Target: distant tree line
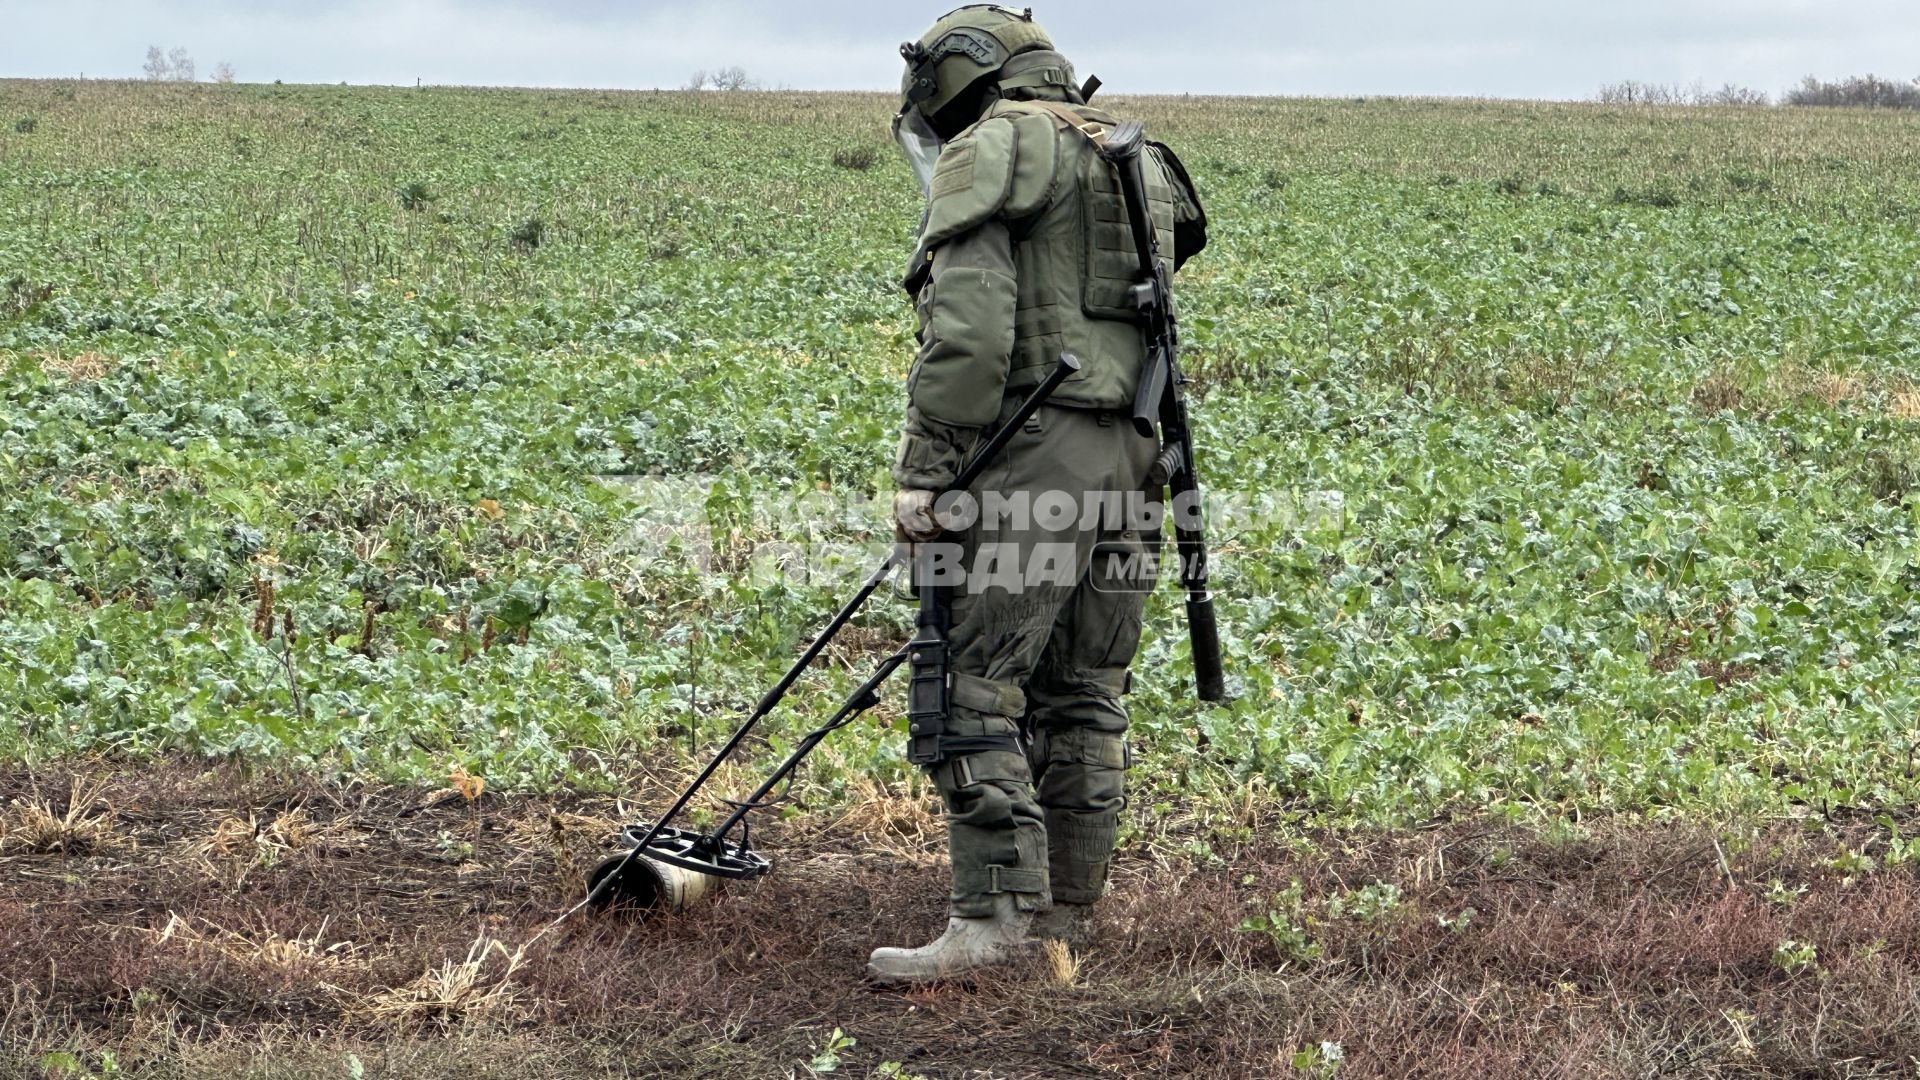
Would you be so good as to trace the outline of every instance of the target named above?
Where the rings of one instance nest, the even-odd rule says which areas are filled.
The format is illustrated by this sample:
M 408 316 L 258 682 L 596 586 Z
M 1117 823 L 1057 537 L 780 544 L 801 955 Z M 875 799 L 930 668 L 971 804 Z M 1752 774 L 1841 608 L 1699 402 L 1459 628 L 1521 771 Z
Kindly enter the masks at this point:
M 1764 92 L 1729 83 L 1711 91 L 1699 82 L 1690 84 L 1625 81 L 1603 85 L 1596 99 L 1603 104 L 1633 105 L 1770 105 L 1770 96 Z
M 197 77 L 197 70 L 195 61 L 186 49 L 177 46 L 165 51 L 159 45 L 151 45 L 147 50 L 143 70 L 144 77 L 150 81 L 193 82 Z M 213 70 L 211 80 L 220 83 L 233 83 L 236 76 L 233 66 L 228 61 L 220 61 Z
M 693 73 L 684 89 L 696 91 L 710 89 L 715 91 L 736 92 L 762 89 L 762 85 L 758 80 L 751 78 L 745 70 L 738 66 L 730 66 L 713 71 L 699 70 Z
M 1809 75 L 1800 86 L 1788 92 L 1784 100 L 1788 105 L 1835 107 L 1867 107 L 1920 109 L 1920 79 L 1905 83 L 1868 75 L 1828 83 Z
M 1777 102 L 1784 106 L 1893 108 L 1920 109 L 1920 79 L 1905 83 L 1870 75 L 1830 81 L 1807 75 L 1800 85 L 1785 92 Z M 1646 82 L 1627 80 L 1602 86 L 1596 98 L 1600 103 L 1618 105 L 1738 106 L 1767 106 L 1775 103 L 1768 93 L 1730 83 L 1711 90 L 1698 81 L 1690 84 Z

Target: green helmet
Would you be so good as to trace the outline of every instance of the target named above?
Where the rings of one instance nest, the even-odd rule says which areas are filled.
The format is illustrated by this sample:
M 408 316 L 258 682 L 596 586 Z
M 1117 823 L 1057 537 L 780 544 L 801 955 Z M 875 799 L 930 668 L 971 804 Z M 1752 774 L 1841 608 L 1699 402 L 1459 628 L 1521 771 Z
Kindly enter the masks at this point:
M 901 45 L 901 53 L 907 64 L 902 86 L 902 111 L 914 110 L 929 118 L 937 116 L 979 80 L 999 73 L 1015 55 L 1029 51 L 1054 49 L 1049 35 L 1033 18 L 1031 7 L 1020 11 L 992 4 L 972 4 L 943 15 L 919 40 Z

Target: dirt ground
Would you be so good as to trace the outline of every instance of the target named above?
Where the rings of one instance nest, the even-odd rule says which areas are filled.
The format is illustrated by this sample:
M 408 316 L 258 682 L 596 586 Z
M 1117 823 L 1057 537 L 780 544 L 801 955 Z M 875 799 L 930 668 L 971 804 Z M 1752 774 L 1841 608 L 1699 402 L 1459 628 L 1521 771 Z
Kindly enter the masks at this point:
M 758 846 L 776 858 L 776 873 L 688 914 L 650 919 L 582 917 L 534 940 L 576 898 L 624 811 L 603 796 L 503 797 L 456 783 L 443 790 L 379 788 L 178 763 L 0 771 L 0 1077 L 422 1078 L 875 1076 L 908 1078 L 1215 1077 L 1911 1077 L 1920 1072 L 1920 876 L 1873 849 L 1871 822 L 1723 827 L 1598 823 L 1541 834 L 1483 820 L 1392 832 L 1292 833 L 1264 806 L 1137 821 L 1094 947 L 962 982 L 905 992 L 865 985 L 860 970 L 871 946 L 924 941 L 942 921 L 939 824 L 921 801 L 872 797 L 842 816 L 814 815 L 768 827 Z M 1242 928 L 1272 910 L 1272 933 Z

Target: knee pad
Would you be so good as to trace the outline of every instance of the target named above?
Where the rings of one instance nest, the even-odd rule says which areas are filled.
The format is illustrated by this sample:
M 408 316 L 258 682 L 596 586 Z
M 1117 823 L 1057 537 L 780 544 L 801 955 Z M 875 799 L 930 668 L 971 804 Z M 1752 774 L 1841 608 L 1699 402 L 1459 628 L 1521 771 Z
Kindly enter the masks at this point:
M 1021 754 L 1001 749 L 958 755 L 931 767 L 932 778 L 946 802 L 950 819 L 956 822 L 987 828 L 1013 828 L 1016 818 L 1016 803 L 1029 801 L 1032 781 L 1030 767 Z
M 1123 733 L 1099 731 L 1082 727 L 1042 728 L 1036 731 L 1029 747 L 1029 762 L 1043 805 L 1085 812 L 1117 810 L 1124 806 L 1124 775 L 1130 761 L 1130 751 Z
M 1048 855 L 1044 848 L 1043 813 L 1033 800 L 1027 763 L 1021 754 L 1003 751 L 988 751 L 958 756 L 932 767 L 933 777 L 947 804 L 949 852 L 954 884 L 951 900 L 955 914 L 985 914 L 983 898 L 1002 892 L 1018 894 L 1022 911 L 1039 907 L 1048 891 L 1047 878 Z

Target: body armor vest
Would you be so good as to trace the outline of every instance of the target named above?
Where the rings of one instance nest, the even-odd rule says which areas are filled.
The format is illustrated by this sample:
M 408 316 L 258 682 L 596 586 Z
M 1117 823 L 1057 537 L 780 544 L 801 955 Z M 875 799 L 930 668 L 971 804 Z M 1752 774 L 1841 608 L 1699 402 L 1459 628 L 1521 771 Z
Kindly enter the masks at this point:
M 1006 391 L 1013 395 L 1038 383 L 1064 350 L 1080 358 L 1084 368 L 1053 394 L 1054 403 L 1100 408 L 1130 408 L 1145 352 L 1130 292 L 1139 281 L 1138 265 L 1117 175 L 1095 145 L 1115 120 L 1097 108 L 1037 101 L 1001 101 L 947 150 L 934 173 L 927 220 L 907 286 L 913 292 L 937 244 L 991 219 L 1005 222 L 1012 240 L 1017 296 L 1015 338 Z M 1142 161 L 1149 205 L 1163 259 L 1182 261 L 1176 241 L 1176 222 L 1204 218 L 1183 169 L 1164 147 L 1152 145 Z

